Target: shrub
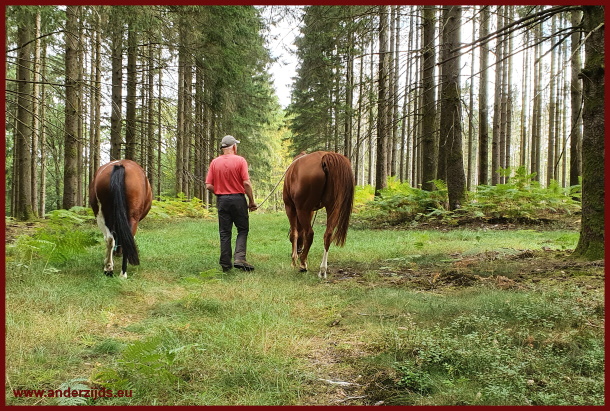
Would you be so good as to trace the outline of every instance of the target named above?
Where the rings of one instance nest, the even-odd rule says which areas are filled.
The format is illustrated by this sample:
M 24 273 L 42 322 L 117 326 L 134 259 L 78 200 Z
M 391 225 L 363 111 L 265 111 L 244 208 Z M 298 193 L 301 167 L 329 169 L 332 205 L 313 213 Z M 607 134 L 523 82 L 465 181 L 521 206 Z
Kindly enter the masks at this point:
M 212 216 L 212 211 L 204 206 L 203 201 L 195 197 L 190 200 L 187 200 L 184 194 L 180 193 L 177 198 L 163 197 L 159 200 L 153 200 L 152 206 L 147 218 L 156 219 L 162 219 L 179 217 L 198 218 L 206 218 Z

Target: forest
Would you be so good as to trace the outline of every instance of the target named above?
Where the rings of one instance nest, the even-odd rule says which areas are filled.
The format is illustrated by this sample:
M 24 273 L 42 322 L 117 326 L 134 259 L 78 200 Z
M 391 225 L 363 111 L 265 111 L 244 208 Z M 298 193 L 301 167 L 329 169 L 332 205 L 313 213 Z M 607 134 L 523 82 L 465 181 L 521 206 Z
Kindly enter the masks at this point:
M 422 190 L 435 190 L 434 180 L 447 183 L 449 210 L 459 209 L 477 186 L 504 184 L 520 167 L 543 186 L 578 187 L 582 182 L 584 223 L 598 228 L 582 230 L 599 243 L 601 231 L 599 214 L 603 209 L 603 80 L 603 8 L 590 6 L 323 6 L 7 6 L 6 11 L 6 215 L 26 221 L 54 210 L 86 205 L 87 186 L 98 166 L 114 158 L 132 158 L 144 166 L 157 198 L 201 199 L 205 207 L 213 202 L 203 185 L 209 161 L 218 154 L 218 140 L 228 133 L 243 141 L 239 150 L 249 162 L 258 198 L 270 193 L 294 155 L 302 151 L 329 150 L 346 154 L 352 163 L 357 185 L 371 185 L 378 194 L 390 177 Z M 299 28 L 295 41 L 297 66 L 288 107 L 279 106 L 269 72 L 274 25 L 284 18 Z M 278 206 L 280 199 L 276 192 L 268 205 Z
M 605 32 L 604 7 L 592 5 L 417 5 L 331 6 L 13 5 L 5 7 L 5 364 L 5 400 L 6 405 L 552 405 L 605 405 L 605 326 L 604 165 Z M 308 273 L 291 264 L 290 226 L 282 199 L 282 181 L 295 156 L 320 150 L 339 152 L 350 159 L 355 185 L 346 243 L 324 250 L 325 208 L 312 213 L 314 235 Z M 140 264 L 130 263 L 128 279 L 106 272 L 103 251 L 107 236 L 88 203 L 88 187 L 97 169 L 112 159 L 133 159 L 143 167 L 152 186 L 152 206 L 136 232 Z M 238 154 L 247 159 L 258 210 L 249 214 L 248 260 L 256 270 L 219 269 L 218 205 L 203 183 L 211 160 L 220 155 L 220 140 L 228 133 L 240 141 Z M 318 278 L 313 270 L 319 262 L 328 263 L 328 278 Z M 290 77 L 290 90 L 280 89 L 278 76 Z

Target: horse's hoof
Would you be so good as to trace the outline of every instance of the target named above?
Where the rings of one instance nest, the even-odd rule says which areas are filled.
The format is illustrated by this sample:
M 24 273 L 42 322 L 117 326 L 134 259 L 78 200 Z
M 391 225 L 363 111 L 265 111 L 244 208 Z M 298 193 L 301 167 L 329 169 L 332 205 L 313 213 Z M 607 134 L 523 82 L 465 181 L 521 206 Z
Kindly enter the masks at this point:
M 299 272 L 306 272 L 309 271 L 305 268 L 301 268 L 300 267 Z
M 104 271 L 104 274 L 109 277 L 113 277 L 113 271 Z

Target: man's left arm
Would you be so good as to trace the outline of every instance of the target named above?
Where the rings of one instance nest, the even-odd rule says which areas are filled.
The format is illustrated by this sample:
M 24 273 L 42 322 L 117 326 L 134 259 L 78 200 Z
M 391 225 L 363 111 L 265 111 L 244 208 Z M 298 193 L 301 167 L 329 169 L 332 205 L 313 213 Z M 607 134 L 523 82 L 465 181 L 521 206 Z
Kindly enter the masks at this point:
M 250 211 L 255 211 L 258 207 L 254 201 L 253 192 L 252 186 L 250 180 L 246 180 L 243 182 L 246 196 L 248 197 L 249 203 L 248 207 Z

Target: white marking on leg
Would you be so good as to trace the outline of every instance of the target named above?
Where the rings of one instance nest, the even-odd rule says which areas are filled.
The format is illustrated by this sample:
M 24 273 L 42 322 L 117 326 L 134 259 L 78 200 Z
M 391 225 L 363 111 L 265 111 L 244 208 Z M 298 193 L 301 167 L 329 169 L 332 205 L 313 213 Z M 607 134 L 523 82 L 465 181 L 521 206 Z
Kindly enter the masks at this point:
M 122 271 L 121 270 L 120 278 L 127 279 L 127 273 Z
M 319 278 L 323 278 L 326 279 L 327 277 L 327 264 L 328 250 L 325 249 L 323 254 L 322 261 L 320 266 L 320 270 L 318 274 Z
M 106 227 L 101 207 L 101 204 L 98 200 L 98 215 L 96 216 L 96 220 L 99 227 L 103 234 L 106 246 L 106 254 L 104 264 L 104 271 L 109 272 L 113 271 L 113 260 L 112 256 L 114 247 L 115 245 L 115 241 L 110 231 L 107 226 Z

